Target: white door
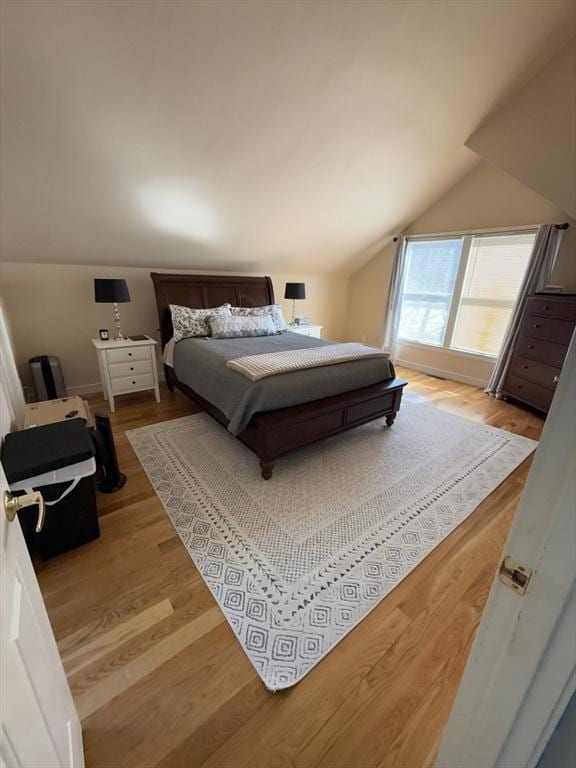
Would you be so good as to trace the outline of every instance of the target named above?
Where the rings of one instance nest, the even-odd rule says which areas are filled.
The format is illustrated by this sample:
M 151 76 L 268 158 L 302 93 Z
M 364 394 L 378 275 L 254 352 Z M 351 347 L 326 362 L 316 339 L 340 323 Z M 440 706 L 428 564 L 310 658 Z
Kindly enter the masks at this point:
M 4 493 L 8 488 L 4 472 L 0 464 L 0 540 L 1 574 L 0 638 L 1 668 L 0 711 L 1 715 L 0 764 L 3 768 L 46 768 L 72 766 L 80 768 L 84 766 L 81 728 L 34 571 L 17 517 L 9 524 L 4 509 Z M 0 359 L 0 440 L 9 431 L 13 416 L 6 379 L 6 363 L 14 365 L 3 337 Z
M 531 768 L 536 765 L 576 686 L 576 333 L 572 340 L 556 392 L 503 555 L 508 555 L 533 573 L 525 591 L 513 591 L 497 577 L 494 582 L 437 759 L 436 768 Z

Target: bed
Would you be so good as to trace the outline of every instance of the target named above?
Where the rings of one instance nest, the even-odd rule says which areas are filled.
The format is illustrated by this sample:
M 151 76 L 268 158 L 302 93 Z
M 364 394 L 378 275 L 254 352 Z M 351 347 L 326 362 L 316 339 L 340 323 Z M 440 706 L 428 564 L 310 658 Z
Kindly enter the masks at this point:
M 306 348 L 334 343 L 288 332 L 272 337 L 228 340 L 186 339 L 175 344 L 172 365 L 163 366 L 168 390 L 179 389 L 222 424 L 258 456 L 262 477 L 267 480 L 272 477 L 274 462 L 285 454 L 330 436 L 376 419 L 385 418 L 387 426 L 392 426 L 400 405 L 405 381 L 396 378 L 392 362 L 383 368 L 382 358 L 356 361 L 322 368 L 311 368 L 270 377 L 266 383 L 246 381 L 239 373 L 226 368 L 226 361 L 237 356 L 265 353 L 275 349 Z M 199 308 L 217 307 L 225 303 L 240 307 L 256 307 L 274 304 L 273 286 L 270 277 L 185 275 L 152 272 L 151 276 L 154 286 L 159 317 L 162 349 L 171 341 L 173 334 L 170 304 Z

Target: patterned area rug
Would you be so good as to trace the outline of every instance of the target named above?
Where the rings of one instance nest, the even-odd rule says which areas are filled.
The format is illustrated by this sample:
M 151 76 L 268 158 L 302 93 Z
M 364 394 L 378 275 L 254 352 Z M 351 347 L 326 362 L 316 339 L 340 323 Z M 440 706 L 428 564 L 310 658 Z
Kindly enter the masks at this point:
M 277 461 L 272 480 L 262 481 L 256 456 L 204 413 L 133 430 L 127 434 L 181 539 L 265 685 L 273 691 L 296 684 L 462 521 L 537 447 L 534 441 L 452 415 L 425 404 L 405 401 L 392 429 L 380 420 L 322 442 Z

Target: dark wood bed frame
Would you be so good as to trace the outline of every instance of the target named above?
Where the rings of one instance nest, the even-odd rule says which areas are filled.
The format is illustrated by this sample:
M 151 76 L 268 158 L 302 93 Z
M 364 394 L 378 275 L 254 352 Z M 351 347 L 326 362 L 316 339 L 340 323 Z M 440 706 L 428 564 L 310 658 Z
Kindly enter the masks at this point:
M 274 461 L 282 455 L 327 437 L 385 416 L 388 427 L 392 425 L 400 406 L 405 381 L 396 378 L 365 387 L 291 407 L 255 414 L 248 425 L 237 437 L 259 457 L 262 477 L 267 480 L 272 476 Z M 253 307 L 274 304 L 273 286 L 270 277 L 247 277 L 169 274 L 152 272 L 151 277 L 154 284 L 160 324 L 162 349 L 173 335 L 169 305 L 173 304 L 195 308 L 216 307 L 227 302 L 234 306 Z M 226 427 L 229 421 L 220 410 L 177 379 L 173 368 L 164 365 L 166 381 L 170 392 L 176 387 Z

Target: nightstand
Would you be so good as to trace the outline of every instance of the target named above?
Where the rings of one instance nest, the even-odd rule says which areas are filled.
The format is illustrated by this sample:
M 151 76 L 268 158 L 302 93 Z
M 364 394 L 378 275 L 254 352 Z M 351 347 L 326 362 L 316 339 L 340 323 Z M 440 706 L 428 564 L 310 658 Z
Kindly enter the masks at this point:
M 148 336 L 145 340 L 135 341 L 128 339 L 116 341 L 103 341 L 99 339 L 91 339 L 97 351 L 98 363 L 104 396 L 109 402 L 111 412 L 115 411 L 114 397 L 120 395 L 143 390 L 154 390 L 156 402 L 160 402 L 157 368 L 156 363 L 156 341 Z
M 323 326 L 310 324 L 311 325 L 289 325 L 288 330 L 292 332 L 307 336 L 312 337 L 320 338 Z

